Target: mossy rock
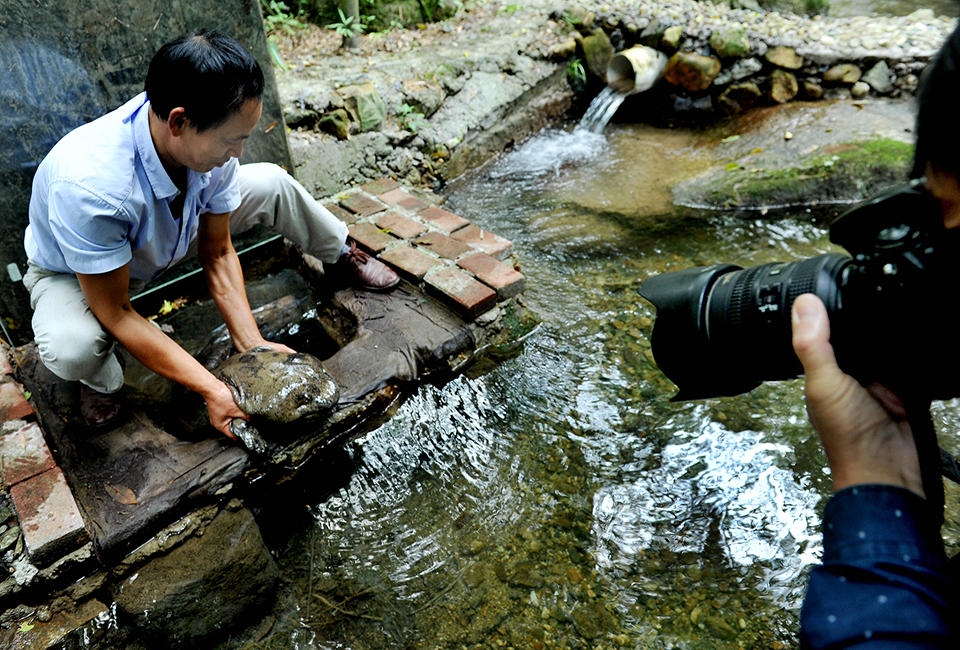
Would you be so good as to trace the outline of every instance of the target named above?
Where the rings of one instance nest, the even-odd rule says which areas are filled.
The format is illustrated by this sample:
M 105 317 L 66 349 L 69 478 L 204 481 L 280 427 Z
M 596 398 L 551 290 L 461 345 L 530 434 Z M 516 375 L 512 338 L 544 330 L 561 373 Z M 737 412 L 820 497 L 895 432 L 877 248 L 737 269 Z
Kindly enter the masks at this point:
M 582 42 L 583 51 L 588 70 L 596 77 L 602 80 L 606 81 L 606 72 L 608 63 L 614 54 L 615 50 L 609 38 L 603 31 L 598 29 L 594 31 L 591 35 L 584 38 Z
M 741 29 L 725 29 L 713 33 L 710 37 L 709 41 L 711 49 L 722 59 L 726 60 L 743 58 L 750 54 L 750 41 L 745 30 Z
M 723 171 L 713 173 L 706 179 L 684 189 L 681 203 L 722 209 L 741 210 L 856 202 L 906 180 L 912 162 L 913 145 L 891 139 L 880 138 L 871 140 L 832 145 L 824 148 L 816 155 L 802 160 L 797 165 L 780 168 L 751 167 L 747 156 L 739 162 L 730 162 Z
M 340 139 L 344 140 L 349 138 L 350 119 L 346 109 L 337 109 L 326 114 L 319 120 L 318 125 L 321 130 L 336 136 Z

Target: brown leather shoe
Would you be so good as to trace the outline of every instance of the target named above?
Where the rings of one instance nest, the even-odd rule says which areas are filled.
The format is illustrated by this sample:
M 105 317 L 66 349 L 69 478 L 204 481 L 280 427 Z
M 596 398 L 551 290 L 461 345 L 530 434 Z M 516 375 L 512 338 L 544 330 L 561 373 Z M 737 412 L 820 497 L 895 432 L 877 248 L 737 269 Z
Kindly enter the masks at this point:
M 115 424 L 119 424 L 124 414 L 122 391 L 110 394 L 101 393 L 81 383 L 80 388 L 80 412 L 83 422 L 86 426 L 97 430 L 110 427 Z
M 343 276 L 355 284 L 372 291 L 385 291 L 391 289 L 399 283 L 400 279 L 394 271 L 384 264 L 358 248 L 356 242 L 350 242 L 350 250 L 342 255 L 333 266 L 335 273 Z

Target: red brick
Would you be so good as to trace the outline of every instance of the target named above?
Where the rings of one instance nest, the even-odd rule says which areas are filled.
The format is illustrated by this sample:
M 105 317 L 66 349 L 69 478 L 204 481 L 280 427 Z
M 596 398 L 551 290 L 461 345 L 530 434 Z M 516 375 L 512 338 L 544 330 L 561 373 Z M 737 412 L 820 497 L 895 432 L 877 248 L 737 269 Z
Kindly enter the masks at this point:
M 420 281 L 428 271 L 445 263 L 439 259 L 411 246 L 401 245 L 386 251 L 380 255 L 380 259 L 394 267 L 400 274 L 416 282 Z
M 512 242 L 480 228 L 474 224 L 472 224 L 460 229 L 451 234 L 452 238 L 458 241 L 463 242 L 496 258 L 502 259 L 512 252 Z
M 34 413 L 33 408 L 25 398 L 21 389 L 18 384 L 12 381 L 0 384 L 0 421 L 6 421 L 20 418 L 24 418 Z
M 356 223 L 357 215 L 343 208 L 335 202 L 327 202 L 322 205 L 327 209 L 336 217 L 340 220 L 348 224 Z
M 419 212 L 419 216 L 431 224 L 439 228 L 448 234 L 470 223 L 467 219 L 436 206 L 431 206 Z
M 364 193 L 356 193 L 348 196 L 340 201 L 340 205 L 351 212 L 363 216 L 368 216 L 384 210 L 388 207 Z
M 12 374 L 12 368 L 10 364 L 8 355 L 5 347 L 0 346 L 0 375 L 8 375 Z
M 377 254 L 389 245 L 399 240 L 385 232 L 372 223 L 360 223 L 349 226 L 349 235 L 359 244 L 364 248 Z
M 360 188 L 371 195 L 378 195 L 386 193 L 399 187 L 399 183 L 395 180 L 391 178 L 382 178 L 363 185 Z
M 394 211 L 390 211 L 376 217 L 375 221 L 378 226 L 396 236 L 406 239 L 412 238 L 423 233 L 427 230 L 426 226 L 402 215 Z
M 512 267 L 485 253 L 479 252 L 460 259 L 457 265 L 472 273 L 484 283 L 496 290 L 499 300 L 504 300 L 514 296 L 523 291 L 525 287 L 525 279 L 523 275 Z
M 28 553 L 34 562 L 48 560 L 73 550 L 88 540 L 81 515 L 61 470 L 55 467 L 15 485 L 9 490 L 19 518 Z
M 438 294 L 455 308 L 469 317 L 474 318 L 493 307 L 496 303 L 496 291 L 478 281 L 463 271 L 452 266 L 445 267 L 428 272 L 424 278 L 428 287 Z
M 470 247 L 447 236 L 437 231 L 431 231 L 415 239 L 414 243 L 431 251 L 442 257 L 449 259 L 454 260 L 465 254 L 472 252 Z
M 31 423 L 18 430 L 0 437 L 0 482 L 9 487 L 54 467 L 55 463 L 46 443 L 42 432 L 36 423 Z
M 398 188 L 380 195 L 379 198 L 384 202 L 416 212 L 429 207 L 429 204 L 409 194 L 404 190 Z

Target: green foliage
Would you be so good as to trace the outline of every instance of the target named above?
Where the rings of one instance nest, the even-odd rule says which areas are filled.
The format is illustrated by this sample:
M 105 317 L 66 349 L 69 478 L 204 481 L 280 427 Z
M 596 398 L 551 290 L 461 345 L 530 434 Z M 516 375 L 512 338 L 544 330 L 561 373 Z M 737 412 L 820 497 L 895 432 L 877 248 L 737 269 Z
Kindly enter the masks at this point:
M 306 27 L 305 23 L 299 20 L 286 3 L 280 0 L 260 0 L 264 21 L 265 29 L 268 33 L 278 29 L 282 29 L 288 33 L 293 33 L 295 29 Z
M 427 124 L 424 114 L 415 110 L 414 107 L 405 102 L 396 113 L 397 120 L 408 130 L 414 133 L 421 127 Z
M 358 21 L 352 16 L 347 16 L 343 13 L 342 9 L 338 8 L 338 13 L 340 18 L 339 22 L 328 24 L 327 28 L 332 29 L 346 39 L 353 38 L 364 32 L 366 25 Z
M 464 8 L 477 4 L 483 0 L 359 0 L 360 23 L 365 24 L 365 33 L 400 29 L 421 23 L 446 20 Z M 342 0 L 285 0 L 287 5 L 295 4 L 297 8 L 294 14 L 301 18 L 322 26 L 330 24 L 342 24 L 343 20 L 339 15 L 339 11 L 343 6 Z
M 462 0 L 421 0 L 420 5 L 424 20 L 428 22 L 445 19 L 454 15 L 464 6 Z
M 498 15 L 503 15 L 512 16 L 521 6 L 517 4 L 508 4 L 500 9 L 498 12 Z
M 287 70 L 287 67 L 280 54 L 276 44 L 271 37 L 268 37 L 267 42 L 268 50 L 275 65 L 282 70 Z
M 579 58 L 573 58 L 567 66 L 566 72 L 568 79 L 573 83 L 586 83 L 587 77 L 584 66 Z

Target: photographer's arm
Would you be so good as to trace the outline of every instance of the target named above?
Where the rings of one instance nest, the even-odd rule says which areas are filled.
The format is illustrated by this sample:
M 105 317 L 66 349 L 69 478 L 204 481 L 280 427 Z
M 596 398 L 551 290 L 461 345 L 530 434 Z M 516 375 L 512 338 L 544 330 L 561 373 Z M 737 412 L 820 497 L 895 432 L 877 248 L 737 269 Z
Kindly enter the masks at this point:
M 793 345 L 806 373 L 807 410 L 824 446 L 831 467 L 835 493 L 825 509 L 823 564 L 812 571 L 801 617 L 801 640 L 806 647 L 848 647 L 877 643 L 899 648 L 948 647 L 952 637 L 953 588 L 947 577 L 942 541 L 924 496 L 916 448 L 902 402 L 887 389 L 877 386 L 865 388 L 838 367 L 829 338 L 829 323 L 824 305 L 812 294 L 798 297 L 793 308 Z

